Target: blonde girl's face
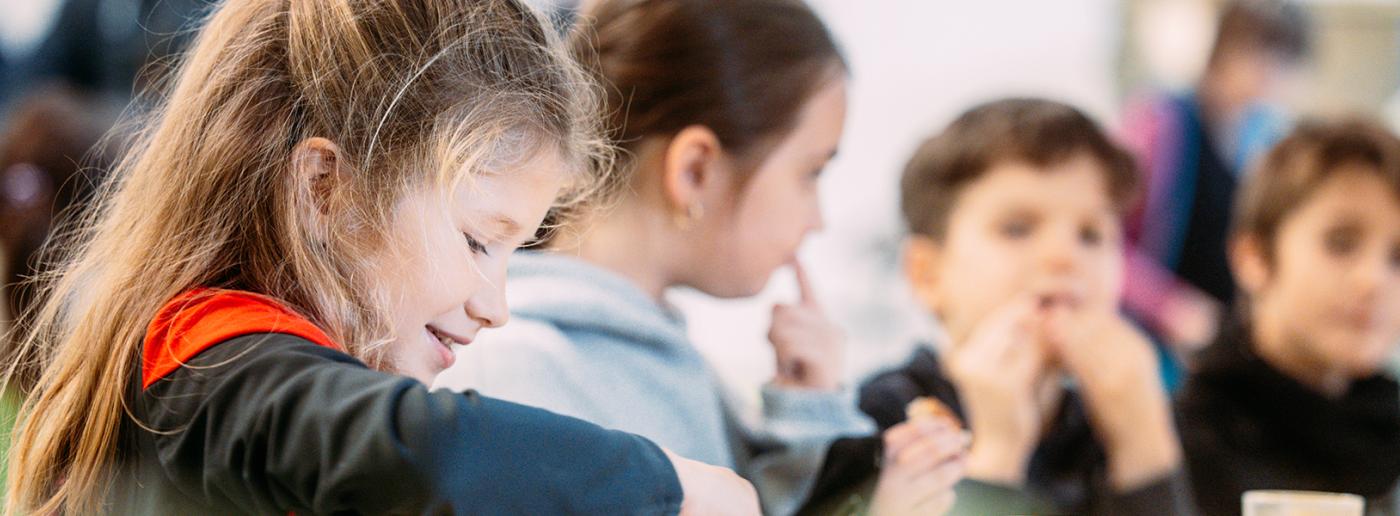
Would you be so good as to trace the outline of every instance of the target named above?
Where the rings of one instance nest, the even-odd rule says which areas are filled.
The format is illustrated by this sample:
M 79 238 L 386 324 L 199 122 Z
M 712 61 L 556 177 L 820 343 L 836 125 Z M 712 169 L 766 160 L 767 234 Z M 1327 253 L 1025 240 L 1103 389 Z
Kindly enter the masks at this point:
M 1254 305 L 1255 324 L 1275 327 L 1288 348 L 1317 367 L 1343 371 L 1351 377 L 1364 377 L 1375 373 L 1400 343 L 1400 203 L 1373 170 L 1358 169 L 1329 178 L 1280 225 L 1276 238 L 1273 264 L 1266 273 L 1244 279 Z
M 469 345 L 481 329 L 501 326 L 509 319 L 504 290 L 508 258 L 513 251 L 529 242 L 566 182 L 560 157 L 552 152 L 544 152 L 514 169 L 481 173 L 446 192 L 434 187 L 408 193 L 394 208 L 390 241 L 375 259 L 389 300 L 395 340 L 390 345 L 387 367 L 428 384 L 454 361 L 451 345 Z

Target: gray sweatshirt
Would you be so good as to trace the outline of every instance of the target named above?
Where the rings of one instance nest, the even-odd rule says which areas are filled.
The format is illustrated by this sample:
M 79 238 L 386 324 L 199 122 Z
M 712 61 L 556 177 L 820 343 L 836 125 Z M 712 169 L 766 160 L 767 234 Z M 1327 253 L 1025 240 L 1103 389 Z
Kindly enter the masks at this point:
M 533 405 L 616 429 L 639 434 L 680 455 L 714 465 L 732 468 L 755 484 L 767 514 L 790 514 L 806 496 L 831 441 L 841 436 L 870 434 L 874 424 L 855 407 L 852 392 L 815 392 L 764 386 L 762 422 L 742 422 L 711 368 L 687 338 L 684 320 L 674 309 L 657 303 L 623 277 L 572 257 L 522 252 L 512 257 L 507 290 L 512 319 L 504 328 L 483 332 L 471 346 L 458 347 L 455 365 L 438 377 L 435 386 L 456 390 L 475 389 L 485 395 Z

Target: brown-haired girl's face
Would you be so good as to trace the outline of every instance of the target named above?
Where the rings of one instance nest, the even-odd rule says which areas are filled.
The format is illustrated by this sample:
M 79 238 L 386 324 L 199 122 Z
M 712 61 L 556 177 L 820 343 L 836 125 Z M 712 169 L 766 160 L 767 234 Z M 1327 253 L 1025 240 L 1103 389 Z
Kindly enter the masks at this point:
M 1400 202 L 1373 170 L 1358 169 L 1340 172 L 1323 182 L 1312 195 L 1281 222 L 1276 235 L 1272 264 L 1261 267 L 1262 275 L 1241 274 L 1242 284 L 1253 302 L 1254 325 L 1275 328 L 1281 345 L 1312 366 L 1342 372 L 1355 378 L 1374 374 L 1400 342 Z
M 692 287 L 718 297 L 738 297 L 755 295 L 765 286 L 773 272 L 795 258 L 797 250 L 809 232 L 821 229 L 823 222 L 818 197 L 817 178 L 835 153 L 844 127 L 846 108 L 846 79 L 837 77 L 815 92 L 803 107 L 792 130 L 779 141 L 753 172 L 744 186 L 718 206 L 718 216 L 706 216 L 707 227 L 699 228 L 707 249 L 714 250 L 699 258 L 702 274 Z M 717 210 L 706 205 L 707 214 Z
M 483 328 L 501 326 L 509 318 L 504 291 L 508 256 L 530 240 L 564 186 L 565 177 L 559 155 L 547 151 L 512 170 L 484 172 L 462 182 L 448 193 L 432 187 L 407 194 L 395 207 L 390 241 L 375 258 L 389 299 L 395 341 L 390 344 L 388 368 L 428 384 L 453 361 L 452 344 L 468 345 Z

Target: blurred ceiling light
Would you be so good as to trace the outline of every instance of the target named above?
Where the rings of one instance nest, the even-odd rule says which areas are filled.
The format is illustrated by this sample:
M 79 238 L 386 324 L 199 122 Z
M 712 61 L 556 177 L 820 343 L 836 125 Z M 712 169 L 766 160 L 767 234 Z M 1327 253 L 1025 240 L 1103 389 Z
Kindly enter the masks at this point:
M 63 4 L 63 0 L 0 0 L 0 53 L 8 59 L 17 59 L 28 55 L 39 45 L 57 18 L 58 11 Z

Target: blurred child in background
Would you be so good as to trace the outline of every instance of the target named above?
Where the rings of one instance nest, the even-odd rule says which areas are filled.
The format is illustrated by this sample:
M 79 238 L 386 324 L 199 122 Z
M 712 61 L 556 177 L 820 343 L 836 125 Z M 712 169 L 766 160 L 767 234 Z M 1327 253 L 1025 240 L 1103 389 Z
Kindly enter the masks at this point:
M 1232 319 L 1216 343 L 1202 352 L 1177 401 L 1184 449 L 1200 506 L 1207 515 L 1240 514 L 1242 492 L 1255 488 L 1346 492 L 1366 496 L 1369 514 L 1400 514 L 1395 492 L 1400 481 L 1400 386 L 1381 369 L 1400 344 L 1400 141 L 1377 123 L 1351 120 L 1302 125 L 1270 152 L 1246 183 L 1238 200 L 1231 242 L 1231 261 L 1243 292 L 1238 319 Z
M 1301 7 L 1285 0 L 1231 0 L 1224 5 L 1205 70 L 1195 89 L 1184 94 L 1156 97 L 1130 104 L 1124 117 L 1126 143 L 1136 154 L 1145 176 L 1143 194 L 1127 220 L 1128 255 L 1124 302 L 1130 314 L 1146 326 L 1178 357 L 1209 343 L 1234 299 L 1236 289 L 1226 257 L 1226 237 L 1235 193 L 1249 165 L 1287 130 L 1286 116 L 1275 106 L 1291 73 L 1308 53 L 1308 22 Z M 1169 386 L 1179 384 L 1180 369 L 1170 360 L 1164 363 Z
M 905 248 L 906 275 L 918 298 L 947 331 L 937 350 L 922 346 L 904 367 L 878 375 L 860 389 L 860 406 L 885 429 L 905 419 L 905 406 L 917 397 L 934 397 L 963 419 L 973 434 L 965 481 L 958 485 L 959 513 L 1058 512 L 1101 514 L 1180 514 L 1192 511 L 1170 409 L 1150 342 L 1118 313 L 1123 265 L 1122 216 L 1132 200 L 1138 178 L 1130 155 L 1112 143 L 1095 123 L 1070 106 L 1039 99 L 1005 99 L 973 108 L 919 147 L 907 165 L 901 184 L 903 215 L 911 233 Z

